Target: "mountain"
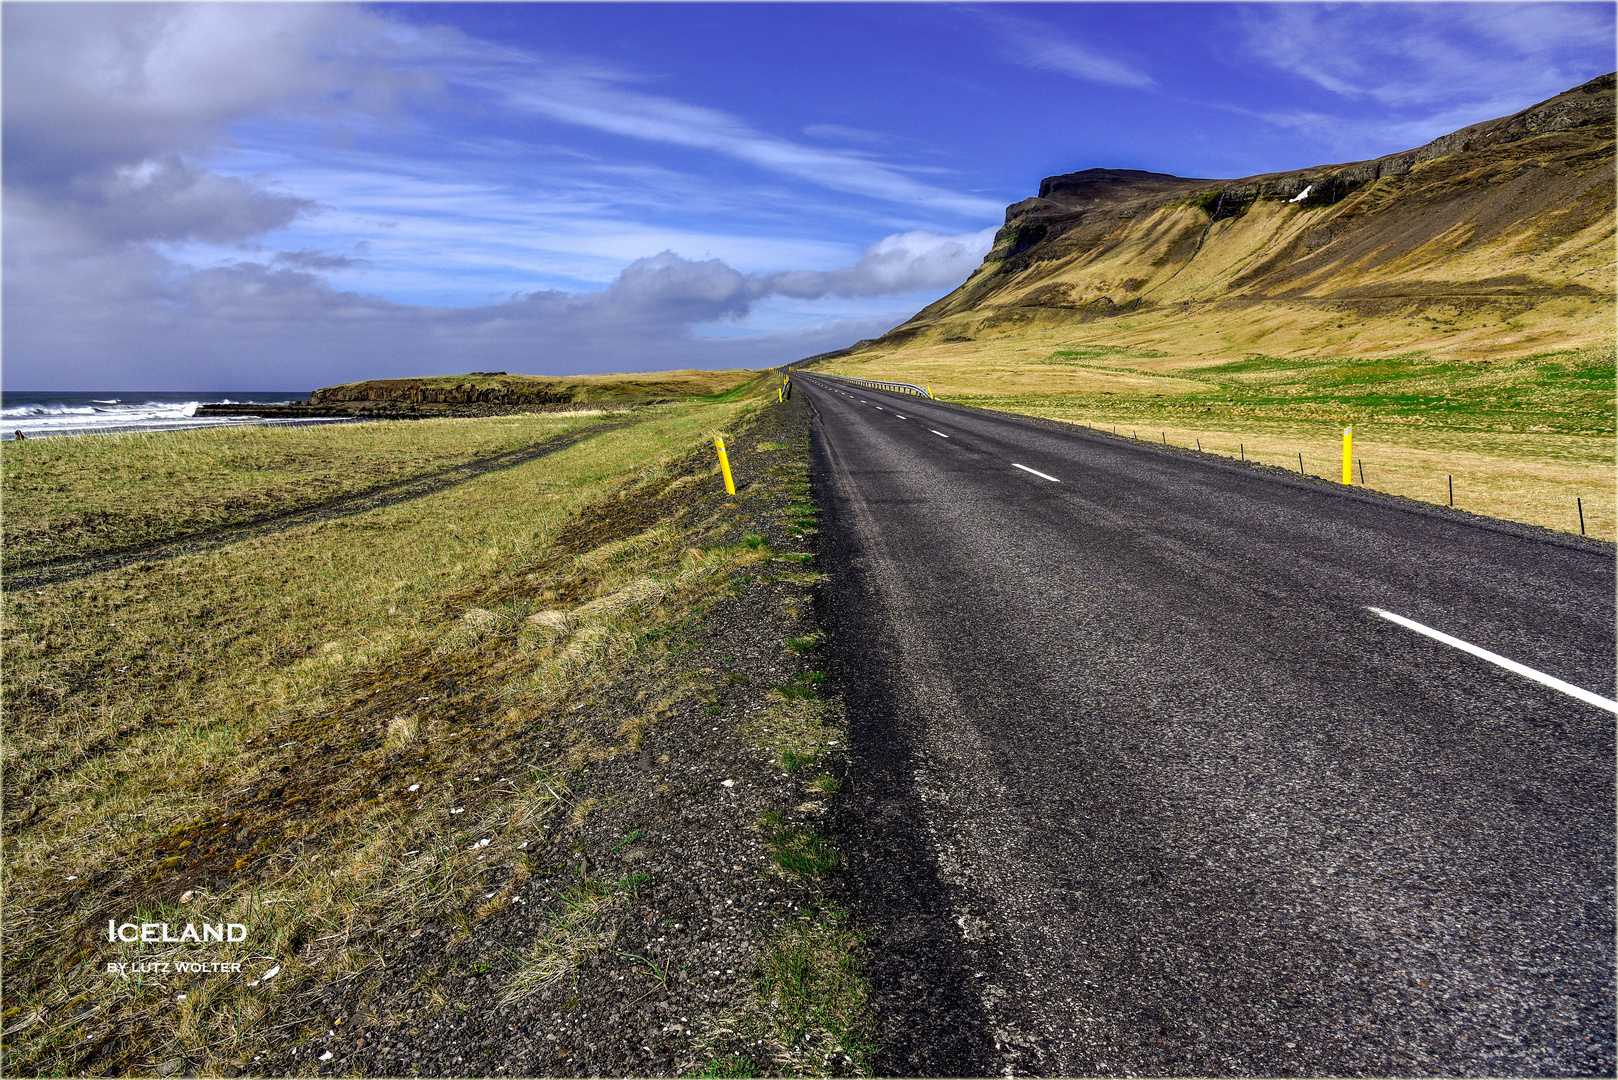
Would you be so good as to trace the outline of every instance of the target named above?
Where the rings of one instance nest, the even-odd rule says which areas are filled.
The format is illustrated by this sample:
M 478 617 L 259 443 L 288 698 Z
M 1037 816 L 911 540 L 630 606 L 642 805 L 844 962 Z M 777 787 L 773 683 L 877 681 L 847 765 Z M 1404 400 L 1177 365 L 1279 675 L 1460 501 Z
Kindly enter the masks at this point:
M 1208 350 L 1357 355 L 1426 347 L 1460 358 L 1612 341 L 1614 311 L 1614 77 L 1610 73 L 1511 116 L 1467 127 L 1415 149 L 1371 160 L 1224 180 L 1098 168 L 1044 179 L 1036 196 L 1012 205 L 985 261 L 963 285 L 876 341 L 859 343 L 853 353 L 935 348 L 1030 335 L 1073 341 L 1112 339 L 1125 332 L 1131 344 L 1181 355 Z

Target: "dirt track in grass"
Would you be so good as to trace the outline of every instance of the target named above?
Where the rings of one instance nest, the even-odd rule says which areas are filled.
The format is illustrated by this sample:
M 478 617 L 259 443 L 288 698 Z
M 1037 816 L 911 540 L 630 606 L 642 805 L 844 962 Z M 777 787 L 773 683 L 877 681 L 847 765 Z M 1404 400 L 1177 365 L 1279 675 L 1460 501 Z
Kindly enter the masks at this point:
M 277 511 L 234 524 L 201 530 L 176 539 L 109 550 L 82 557 L 46 560 L 9 569 L 4 578 L 8 590 L 26 589 L 76 579 L 141 562 L 157 562 L 183 555 L 214 550 L 245 540 L 283 532 L 302 525 L 343 518 L 432 495 L 491 472 L 509 469 L 559 452 L 593 437 L 640 423 L 644 418 L 639 417 L 597 424 L 522 447 L 466 462 L 448 469 L 320 502 L 289 511 Z

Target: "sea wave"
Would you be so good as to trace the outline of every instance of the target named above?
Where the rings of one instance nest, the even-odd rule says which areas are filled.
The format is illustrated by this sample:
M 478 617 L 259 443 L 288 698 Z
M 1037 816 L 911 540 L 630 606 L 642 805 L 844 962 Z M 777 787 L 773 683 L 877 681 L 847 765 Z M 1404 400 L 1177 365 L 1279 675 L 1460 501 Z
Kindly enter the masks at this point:
M 66 401 L 38 400 L 46 395 L 38 395 L 37 400 L 0 406 L 0 438 L 10 440 L 18 436 L 29 438 L 48 436 L 161 431 L 187 428 L 229 426 L 266 423 L 264 419 L 248 416 L 195 416 L 201 404 L 219 405 L 250 404 L 224 396 L 183 400 L 89 399 L 85 396 Z M 274 426 L 308 421 L 268 421 Z M 273 403 L 287 403 L 288 398 Z
M 98 401 L 86 405 L 79 405 L 62 403 L 34 403 L 0 408 L 0 421 L 34 418 L 73 418 L 94 417 L 106 419 L 127 418 L 155 419 L 193 417 L 201 401 L 125 403 L 116 400 Z M 234 404 L 227 400 L 220 404 Z

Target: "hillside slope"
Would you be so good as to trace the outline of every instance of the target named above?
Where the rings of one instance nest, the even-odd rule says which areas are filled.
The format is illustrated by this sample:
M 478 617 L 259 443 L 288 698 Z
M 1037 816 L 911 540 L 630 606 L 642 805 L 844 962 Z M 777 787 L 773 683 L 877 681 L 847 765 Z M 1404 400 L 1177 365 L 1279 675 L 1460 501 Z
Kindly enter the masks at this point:
M 1606 75 L 1510 117 L 1473 125 L 1413 150 L 1368 161 L 1227 180 L 1190 179 L 1145 172 L 1097 169 L 1045 179 L 1037 196 L 1012 205 L 992 250 L 967 282 L 882 338 L 857 347 L 856 353 L 1002 338 L 1062 328 L 1068 341 L 1100 340 L 1127 329 L 1130 344 L 1185 355 L 1215 349 L 1308 355 L 1359 355 L 1435 347 L 1458 359 L 1611 341 L 1614 279 L 1614 76 Z
M 1614 76 L 1606 75 L 1510 117 L 1473 125 L 1413 150 L 1368 161 L 1223 181 L 1101 168 L 1047 178 L 1036 196 L 1013 205 L 990 253 L 965 284 L 879 339 L 806 361 L 828 372 L 921 384 L 948 401 L 1079 424 L 1267 465 L 1340 477 L 1342 428 L 1353 425 L 1356 482 L 1389 493 L 1594 536 L 1618 536 L 1618 493 L 1614 489 Z

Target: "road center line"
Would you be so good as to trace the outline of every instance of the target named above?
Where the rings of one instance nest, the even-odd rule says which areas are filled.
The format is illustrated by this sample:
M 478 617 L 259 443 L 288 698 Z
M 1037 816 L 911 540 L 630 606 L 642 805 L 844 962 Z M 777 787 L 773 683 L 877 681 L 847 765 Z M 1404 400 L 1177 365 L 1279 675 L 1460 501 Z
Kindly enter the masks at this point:
M 1014 467 L 1052 482 L 1061 482 L 1059 479 L 1049 475 L 1020 464 L 1013 462 Z
M 951 437 L 944 433 L 940 432 L 935 429 L 928 429 L 934 434 L 947 439 Z
M 1475 656 L 1592 705 L 1618 714 L 1618 702 L 1573 685 L 1500 655 L 1388 611 L 1369 605 L 1367 609 L 1383 618 Z
M 896 418 L 903 420 L 908 419 L 902 415 L 895 413 Z

